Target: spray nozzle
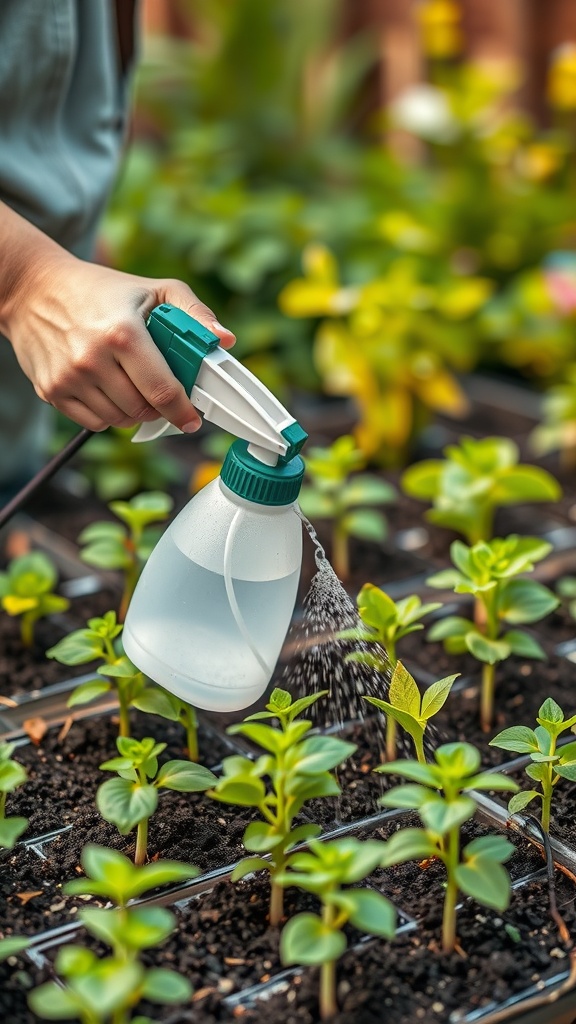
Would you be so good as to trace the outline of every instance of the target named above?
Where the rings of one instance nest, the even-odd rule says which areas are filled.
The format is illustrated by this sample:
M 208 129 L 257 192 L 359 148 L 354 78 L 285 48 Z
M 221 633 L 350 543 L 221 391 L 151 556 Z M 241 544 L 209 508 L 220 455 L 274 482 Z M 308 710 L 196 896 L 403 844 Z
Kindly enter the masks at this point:
M 204 417 L 227 431 L 248 442 L 248 452 L 260 462 L 270 466 L 289 463 L 299 452 L 308 435 L 271 392 L 247 369 L 219 345 L 218 337 L 182 310 L 168 304 L 162 304 L 151 312 L 147 325 L 149 332 L 174 374 L 184 386 L 194 407 L 203 413 Z M 141 425 L 132 441 L 141 442 L 182 432 L 165 419 Z

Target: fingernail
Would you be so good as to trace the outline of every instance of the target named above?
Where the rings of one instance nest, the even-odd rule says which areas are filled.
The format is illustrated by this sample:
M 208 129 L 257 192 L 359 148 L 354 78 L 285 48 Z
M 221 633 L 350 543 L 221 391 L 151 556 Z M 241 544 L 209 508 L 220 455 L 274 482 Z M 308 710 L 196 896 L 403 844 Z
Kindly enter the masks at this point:
M 187 423 L 183 425 L 181 429 L 185 433 L 193 433 L 200 429 L 201 425 L 201 420 L 195 420 Z
M 216 333 L 221 332 L 234 336 L 234 334 L 232 331 L 225 327 L 217 321 L 214 321 L 212 326 Z

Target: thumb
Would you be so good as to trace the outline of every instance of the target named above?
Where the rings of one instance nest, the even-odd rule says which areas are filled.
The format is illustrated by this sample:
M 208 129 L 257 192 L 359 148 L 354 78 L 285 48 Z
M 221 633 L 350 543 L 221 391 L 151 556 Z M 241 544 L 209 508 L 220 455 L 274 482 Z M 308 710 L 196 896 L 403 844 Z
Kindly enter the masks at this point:
M 229 348 L 235 344 L 236 339 L 234 333 L 220 323 L 211 309 L 200 300 L 187 284 L 178 280 L 168 280 L 158 282 L 158 289 L 159 301 L 171 304 L 189 314 L 219 337 L 222 347 Z

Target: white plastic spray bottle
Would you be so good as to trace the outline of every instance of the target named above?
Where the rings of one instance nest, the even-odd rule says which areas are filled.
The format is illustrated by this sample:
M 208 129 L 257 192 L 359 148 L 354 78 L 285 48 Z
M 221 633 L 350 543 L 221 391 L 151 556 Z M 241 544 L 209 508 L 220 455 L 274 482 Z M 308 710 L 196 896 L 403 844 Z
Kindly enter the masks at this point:
M 146 326 L 174 373 L 184 385 L 193 405 L 208 419 L 241 438 L 229 448 L 220 476 L 195 495 L 166 531 L 147 562 L 130 604 L 123 632 L 124 649 L 135 665 L 156 682 L 197 708 L 223 712 L 245 709 L 263 694 L 272 675 L 293 612 L 300 573 L 302 549 L 302 524 L 295 510 L 305 466 L 298 454 L 308 435 L 265 386 L 219 345 L 219 338 L 181 310 L 166 304 L 154 309 Z M 143 424 L 133 440 L 144 441 L 180 431 L 164 420 Z

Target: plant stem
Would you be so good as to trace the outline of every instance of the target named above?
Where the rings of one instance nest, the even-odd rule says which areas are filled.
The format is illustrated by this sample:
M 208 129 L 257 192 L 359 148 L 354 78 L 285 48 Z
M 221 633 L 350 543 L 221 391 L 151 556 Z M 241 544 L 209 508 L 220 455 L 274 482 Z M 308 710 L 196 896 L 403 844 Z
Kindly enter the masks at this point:
M 119 703 L 119 735 L 122 737 L 129 737 L 131 732 L 130 724 L 129 709 L 125 694 L 121 685 L 117 687 L 117 691 Z
M 349 575 L 349 563 L 348 536 L 344 528 L 335 521 L 333 531 L 332 556 L 334 569 L 338 577 L 342 580 L 347 580 Z
M 124 623 L 129 604 L 133 595 L 139 576 L 139 568 L 138 564 L 135 560 L 125 571 L 124 586 L 123 592 L 118 614 L 118 621 Z
M 481 727 L 484 732 L 489 732 L 492 725 L 494 701 L 495 675 L 496 664 L 483 663 L 482 672 L 481 695 Z
M 271 886 L 270 909 L 269 913 L 270 923 L 271 927 L 277 927 L 281 922 L 283 915 L 283 888 L 271 878 Z
M 458 889 L 455 879 L 455 871 L 458 864 L 459 854 L 459 828 L 454 828 L 448 834 L 448 847 L 444 857 L 446 865 L 448 878 L 443 911 L 442 936 L 442 942 L 443 952 L 449 953 L 454 950 L 456 939 L 456 908 Z
M 34 620 L 32 616 L 28 614 L 23 614 L 21 620 L 21 640 L 24 647 L 29 649 L 33 646 L 34 638 Z
M 332 1017 L 338 1012 L 338 1008 L 336 1000 L 336 960 L 329 960 L 322 963 L 320 969 L 320 992 L 319 996 L 320 1016 L 321 1020 L 325 1021 Z M 323 924 L 329 928 L 333 927 L 335 910 L 331 905 L 324 905 L 322 913 Z
M 423 742 L 424 736 L 423 734 L 420 736 L 413 736 L 415 746 L 415 750 L 418 762 L 422 764 L 426 764 L 426 760 L 424 751 L 424 747 Z
M 195 762 L 199 760 L 198 738 L 197 729 L 197 719 L 195 709 L 188 704 L 183 714 L 183 722 L 186 732 L 186 744 L 189 760 Z
M 138 824 L 135 857 L 135 863 L 138 867 L 145 863 L 147 855 L 148 827 L 149 819 L 145 818 Z
M 396 739 L 397 735 L 396 722 L 389 714 L 386 719 L 386 759 L 388 762 L 396 760 Z
M 7 796 L 7 792 L 0 792 L 0 820 L 3 820 L 5 817 L 5 812 Z

